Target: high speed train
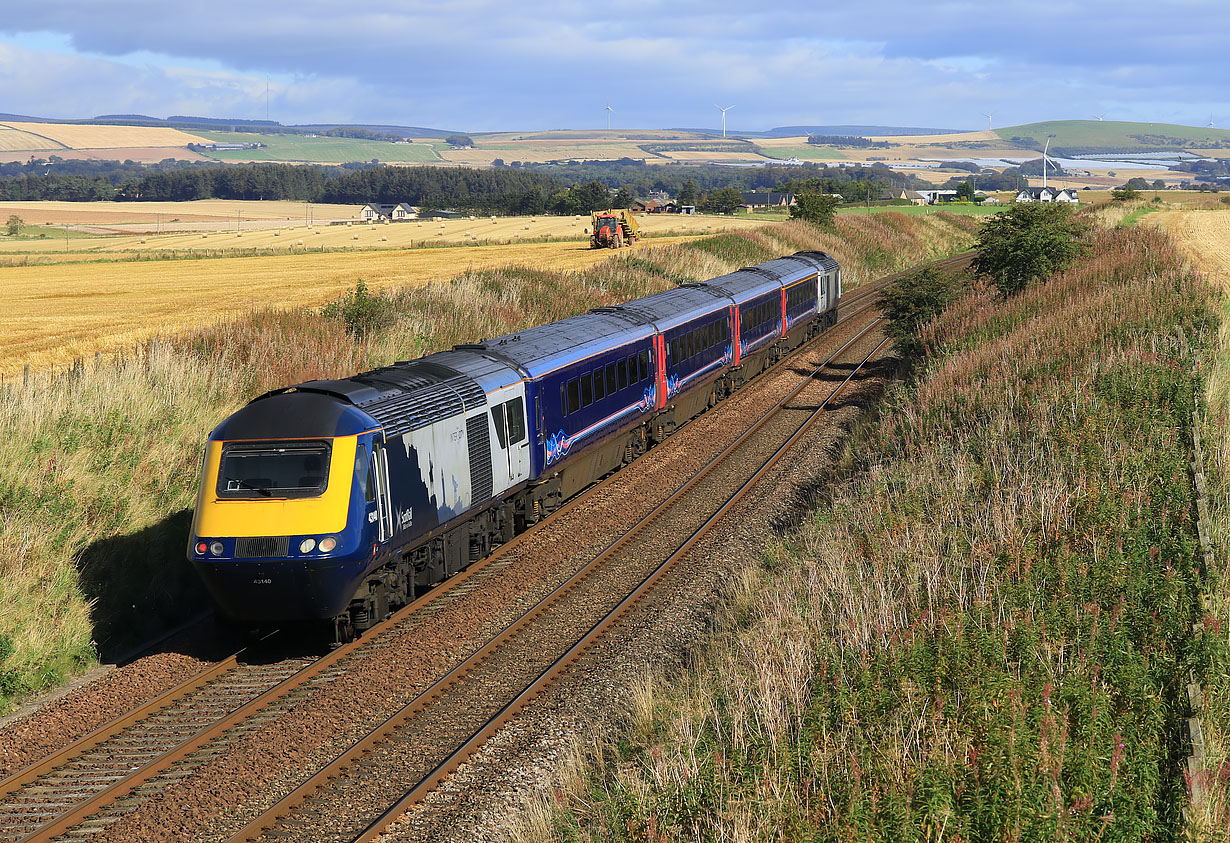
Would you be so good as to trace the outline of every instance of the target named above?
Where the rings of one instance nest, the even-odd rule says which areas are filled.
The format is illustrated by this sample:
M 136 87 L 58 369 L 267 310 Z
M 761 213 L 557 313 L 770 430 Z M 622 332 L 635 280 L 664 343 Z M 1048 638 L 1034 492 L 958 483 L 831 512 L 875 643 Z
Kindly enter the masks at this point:
M 207 442 L 188 555 L 223 615 L 252 627 L 300 619 L 332 622 L 341 641 L 372 625 L 421 590 L 452 575 L 558 508 L 567 498 L 636 457 L 780 359 L 787 351 L 836 322 L 841 292 L 840 267 L 824 252 L 805 251 L 711 279 L 537 327 L 340 379 L 305 382 L 263 394 L 215 427 Z

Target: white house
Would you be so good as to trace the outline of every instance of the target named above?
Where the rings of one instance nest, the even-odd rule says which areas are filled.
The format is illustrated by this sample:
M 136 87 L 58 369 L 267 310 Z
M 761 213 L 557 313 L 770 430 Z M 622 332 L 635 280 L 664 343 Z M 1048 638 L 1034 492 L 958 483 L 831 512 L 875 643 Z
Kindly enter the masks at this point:
M 388 204 L 384 203 L 369 203 L 360 211 L 360 219 L 365 222 L 373 222 L 386 220 L 401 221 L 416 219 L 418 215 L 418 209 L 405 203 Z
M 1027 187 L 1020 190 L 1015 198 L 1015 202 L 1060 202 L 1074 204 L 1079 204 L 1079 195 L 1075 189 L 1067 188 L 1061 189 L 1050 186 L 1046 187 Z

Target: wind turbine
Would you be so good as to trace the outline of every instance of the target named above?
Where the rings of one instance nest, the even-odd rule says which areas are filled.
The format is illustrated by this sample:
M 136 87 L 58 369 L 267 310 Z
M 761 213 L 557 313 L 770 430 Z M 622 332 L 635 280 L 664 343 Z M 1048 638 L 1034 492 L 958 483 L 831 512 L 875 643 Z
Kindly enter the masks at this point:
M 992 131 L 992 114 L 988 113 L 983 114 L 988 120 L 988 131 Z
M 1058 170 L 1058 166 L 1051 162 L 1047 153 L 1049 149 L 1049 143 L 1051 136 L 1048 137 L 1043 153 L 1043 165 L 1042 169 L 1043 183 L 1042 187 L 1045 189 L 1047 186 L 1047 164 L 1050 163 L 1052 167 Z
M 1093 115 L 1092 118 L 1100 122 L 1102 121 L 1105 115 L 1104 113 L 1100 115 Z
M 607 130 L 610 131 L 611 127 L 611 114 L 614 110 L 608 103 L 604 109 L 607 113 Z
M 1215 128 L 1215 123 L 1214 118 L 1212 114 L 1210 114 L 1207 128 Z
M 726 136 L 726 112 L 735 106 L 724 107 L 726 108 L 716 105 L 714 106 L 722 112 L 722 135 L 724 139 Z

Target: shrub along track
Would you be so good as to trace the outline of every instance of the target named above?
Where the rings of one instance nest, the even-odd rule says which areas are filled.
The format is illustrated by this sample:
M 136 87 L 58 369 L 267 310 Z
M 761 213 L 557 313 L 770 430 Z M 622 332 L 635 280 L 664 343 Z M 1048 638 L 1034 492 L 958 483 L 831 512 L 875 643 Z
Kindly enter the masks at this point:
M 529 577 L 517 548 L 538 546 L 542 529 L 567 532 L 565 516 L 546 522 L 406 609 L 354 645 L 340 649 L 229 714 L 222 705 L 217 713 L 226 715 L 185 743 L 174 728 L 178 748 L 171 754 L 187 764 L 168 769 L 156 750 L 143 750 L 142 761 L 148 760 L 138 777 L 110 779 L 106 799 L 84 807 L 62 804 L 72 815 L 47 824 L 33 839 L 44 839 L 66 828 L 119 795 L 124 798 L 97 818 L 111 824 L 108 839 L 158 839 L 182 838 L 208 818 L 233 829 L 249 816 L 219 818 L 220 808 L 243 804 L 242 814 L 255 812 L 297 784 L 301 768 L 315 769 L 384 717 L 364 711 L 364 704 L 409 702 L 431 682 L 471 654 L 476 646 L 508 622 L 500 618 L 516 608 L 531 605 L 557 585 L 550 577 L 565 577 L 576 565 L 561 572 L 549 553 L 534 552 L 530 563 L 538 572 Z M 607 486 L 626 486 L 632 494 L 645 497 L 646 487 L 629 477 L 638 469 L 619 473 L 570 503 L 574 524 L 600 508 L 597 498 L 619 493 Z M 656 449 L 637 465 L 656 455 L 659 468 L 675 471 L 680 479 L 694 475 L 697 459 L 712 451 L 712 446 L 687 451 L 682 433 L 675 435 L 680 447 Z M 740 405 L 772 403 L 773 382 L 790 379 L 780 366 L 757 386 L 718 406 L 737 416 Z M 839 341 L 853 304 L 862 300 L 865 309 L 874 291 L 867 290 L 846 298 L 847 318 L 817 342 Z M 297 722 L 316 739 L 296 742 L 276 733 Z M 309 725 L 313 706 L 304 704 L 315 696 L 331 726 Z M 190 788 L 195 806 L 168 795 L 208 777 L 210 786 Z M 576 556 L 576 536 L 566 536 L 566 549 Z M 630 512 L 626 497 L 615 505 L 616 512 Z M 247 772 L 247 786 L 237 786 L 236 775 Z M 655 476 L 653 487 L 659 490 L 670 483 Z M 439 642 L 430 652 L 421 644 L 424 640 Z M 80 753 L 74 749 L 61 754 L 63 760 Z M 351 662 L 351 656 L 362 650 L 362 659 Z M 213 804 L 210 797 L 221 797 L 222 805 Z

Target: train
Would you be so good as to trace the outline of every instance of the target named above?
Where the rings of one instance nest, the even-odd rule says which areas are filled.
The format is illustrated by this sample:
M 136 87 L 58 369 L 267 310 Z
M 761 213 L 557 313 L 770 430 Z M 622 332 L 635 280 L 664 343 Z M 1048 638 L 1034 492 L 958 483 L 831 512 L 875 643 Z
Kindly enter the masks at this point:
M 585 487 L 630 462 L 813 336 L 836 323 L 841 294 L 841 272 L 837 261 L 822 251 L 803 251 L 731 273 L 532 328 L 335 380 L 314 380 L 262 394 L 219 424 L 207 438 L 187 557 L 224 618 L 253 629 L 301 620 L 331 624 L 338 642 L 348 640 L 545 517 Z

